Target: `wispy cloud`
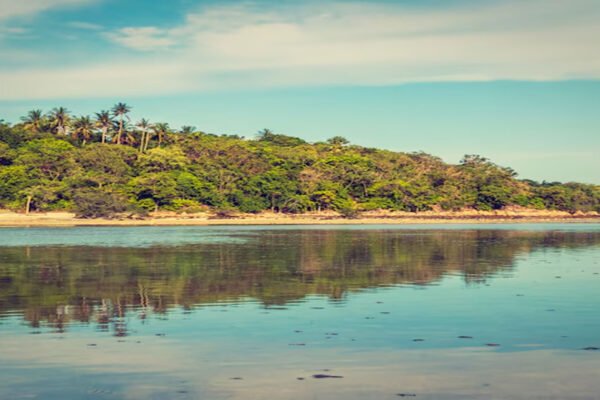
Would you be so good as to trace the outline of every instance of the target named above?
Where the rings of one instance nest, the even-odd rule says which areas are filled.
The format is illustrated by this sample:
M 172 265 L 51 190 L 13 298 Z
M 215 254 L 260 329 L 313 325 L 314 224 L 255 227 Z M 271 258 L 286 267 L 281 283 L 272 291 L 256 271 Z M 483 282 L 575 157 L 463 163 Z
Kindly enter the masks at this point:
M 144 51 L 156 51 L 171 47 L 176 43 L 176 35 L 172 35 L 170 31 L 159 29 L 155 27 L 127 27 L 114 32 L 107 33 L 106 37 L 115 42 L 121 45 L 135 50 Z
M 265 11 L 248 5 L 235 5 L 209 8 L 188 15 L 181 25 L 164 28 L 155 26 L 125 27 L 105 35 L 116 45 L 139 53 L 102 65 L 82 65 L 51 70 L 40 68 L 17 71 L 0 71 L 0 80 L 5 88 L 0 95 L 2 99 L 154 94 L 235 88 L 310 85 L 387 85 L 407 82 L 513 80 L 558 80 L 584 78 L 600 79 L 600 57 L 596 54 L 600 45 L 600 3 L 596 0 L 533 0 L 525 2 L 516 0 L 491 3 L 476 3 L 468 8 L 410 8 L 388 3 L 334 3 L 326 5 L 282 6 Z
M 103 29 L 104 28 L 100 25 L 96 24 L 82 21 L 72 21 L 67 24 L 67 25 L 72 28 L 78 29 L 95 31 Z
M 96 0 L 0 0 L 0 20 L 4 20 L 16 17 L 20 17 L 35 14 L 52 9 L 68 6 L 76 6 L 91 3 Z

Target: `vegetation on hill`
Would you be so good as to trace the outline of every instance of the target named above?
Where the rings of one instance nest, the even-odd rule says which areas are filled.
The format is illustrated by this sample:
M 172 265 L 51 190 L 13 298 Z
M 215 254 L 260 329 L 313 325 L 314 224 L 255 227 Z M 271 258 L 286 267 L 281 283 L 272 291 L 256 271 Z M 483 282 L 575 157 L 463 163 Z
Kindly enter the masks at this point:
M 127 115 L 132 107 L 119 102 L 111 111 L 101 111 L 92 116 L 73 117 L 66 108 L 58 107 L 47 114 L 35 109 L 15 125 L 0 121 L 0 207 L 26 211 L 73 210 L 81 217 L 103 217 L 126 213 L 142 214 L 159 209 L 190 212 L 211 209 L 224 214 L 235 211 L 254 213 L 266 210 L 290 213 L 333 210 L 350 217 L 363 210 L 385 209 L 406 211 L 475 209 L 494 210 L 511 206 L 570 211 L 600 211 L 600 186 L 576 183 L 538 182 L 517 179 L 512 169 L 499 166 L 482 156 L 468 155 L 455 166 L 429 154 L 396 152 L 350 145 L 346 139 L 338 136 L 320 143 L 308 143 L 299 138 L 274 133 L 266 128 L 251 140 L 234 135 L 214 135 L 186 126 L 175 132 L 167 123 L 152 123 L 144 119 L 132 124 Z

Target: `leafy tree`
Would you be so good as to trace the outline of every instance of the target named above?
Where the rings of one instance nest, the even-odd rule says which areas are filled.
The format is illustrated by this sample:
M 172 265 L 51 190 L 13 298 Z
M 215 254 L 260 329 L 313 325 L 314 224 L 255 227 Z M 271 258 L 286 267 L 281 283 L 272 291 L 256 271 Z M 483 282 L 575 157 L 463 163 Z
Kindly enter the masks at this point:
M 17 154 L 14 163 L 18 165 L 24 166 L 31 177 L 47 179 L 53 181 L 61 180 L 74 171 L 77 167 L 73 155 L 75 150 L 73 146 L 66 141 L 52 138 L 45 139 L 36 139 L 28 142 L 17 150 Z
M 17 200 L 19 197 L 19 192 L 27 187 L 30 182 L 30 179 L 24 166 L 20 165 L 13 165 L 11 166 L 0 166 L 0 203 L 5 205 L 9 202 Z
M 177 198 L 177 183 L 175 174 L 164 172 L 155 172 L 153 173 L 149 173 L 133 178 L 128 184 L 128 188 L 134 195 L 137 200 L 151 199 L 155 205 L 155 211 L 158 211 L 159 207 L 170 204 L 171 202 Z
M 350 143 L 347 139 L 341 136 L 335 136 L 327 140 L 327 143 L 335 147 L 341 147 Z
M 141 155 L 138 159 L 138 167 L 144 172 L 159 172 L 185 169 L 189 162 L 182 150 L 176 147 L 172 147 L 168 149 L 160 148 L 155 148 L 150 150 L 145 154 Z
M 275 145 L 280 146 L 292 147 L 302 145 L 307 143 L 302 139 L 295 137 L 280 134 L 276 134 L 268 129 L 264 129 L 258 132 L 258 140 L 262 142 L 267 142 Z
M 127 198 L 121 194 L 106 191 L 99 189 L 84 188 L 75 192 L 74 197 L 74 209 L 75 213 L 78 218 L 113 218 L 131 208 L 128 205 Z
M 133 176 L 133 166 L 137 159 L 136 153 L 133 149 L 123 146 L 111 146 L 107 144 L 94 143 L 77 151 L 75 158 L 77 165 L 81 166 L 79 174 L 72 174 L 70 178 L 74 186 L 92 186 L 101 188 L 107 185 L 124 184 Z

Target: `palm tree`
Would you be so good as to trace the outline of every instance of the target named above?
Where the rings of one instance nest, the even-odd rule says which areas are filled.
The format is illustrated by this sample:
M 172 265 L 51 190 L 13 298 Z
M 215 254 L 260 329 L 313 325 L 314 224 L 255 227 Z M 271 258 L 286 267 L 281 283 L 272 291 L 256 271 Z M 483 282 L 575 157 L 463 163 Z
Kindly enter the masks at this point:
M 163 141 L 165 140 L 170 128 L 169 127 L 168 123 L 156 123 L 153 128 L 154 133 L 155 133 L 158 138 L 158 146 L 160 147 Z
M 45 120 L 42 110 L 36 109 L 28 112 L 27 116 L 21 118 L 24 124 L 24 128 L 29 131 L 34 133 L 38 133 L 42 131 L 42 128 L 44 124 Z
M 123 133 L 123 129 L 124 119 L 127 113 L 131 112 L 131 107 L 124 103 L 118 103 L 112 108 L 112 112 L 114 116 L 119 118 L 119 127 L 117 135 L 117 144 L 121 144 L 121 138 Z
M 113 122 L 109 111 L 104 110 L 96 114 L 95 125 L 102 131 L 102 137 L 101 142 L 104 143 L 106 142 L 106 137 L 109 131 L 113 124 Z
M 58 134 L 67 135 L 68 133 L 68 129 L 71 117 L 70 118 L 69 111 L 63 107 L 59 107 L 52 110 L 49 115 L 50 123 L 53 130 Z
M 137 139 L 134 131 L 135 129 L 130 127 L 130 125 L 128 121 L 123 121 L 123 123 L 118 122 L 116 129 L 117 129 L 122 126 L 122 132 L 121 143 L 124 144 L 134 145 L 136 143 Z
M 196 131 L 196 127 L 192 126 L 191 126 L 186 125 L 181 127 L 180 132 L 182 134 L 190 134 Z
M 89 116 L 82 116 L 74 120 L 73 126 L 74 130 L 73 131 L 73 137 L 76 139 L 81 139 L 84 146 L 88 140 L 90 140 L 94 132 L 94 125 Z
M 139 149 L 140 152 L 144 152 L 146 150 L 147 146 L 147 142 L 149 142 L 150 136 L 149 138 L 149 133 L 151 126 L 150 122 L 146 119 L 142 118 L 136 125 L 138 129 L 141 134 Z

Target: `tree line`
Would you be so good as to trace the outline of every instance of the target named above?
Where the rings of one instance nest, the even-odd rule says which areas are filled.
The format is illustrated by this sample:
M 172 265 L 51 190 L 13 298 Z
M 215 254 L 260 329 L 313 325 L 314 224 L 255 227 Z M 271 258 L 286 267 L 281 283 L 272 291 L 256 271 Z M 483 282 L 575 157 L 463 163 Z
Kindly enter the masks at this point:
M 101 111 L 92 116 L 74 116 L 62 106 L 45 113 L 33 109 L 15 125 L 0 120 L 0 207 L 24 212 L 37 211 L 70 210 L 83 217 L 143 214 L 159 210 L 194 212 L 214 210 L 224 215 L 236 211 L 251 213 L 266 211 L 297 213 L 332 210 L 347 216 L 370 210 L 398 210 L 415 212 L 429 210 L 497 210 L 512 206 L 575 212 L 600 211 L 600 186 L 580 183 L 539 182 L 518 179 L 514 170 L 498 165 L 479 155 L 467 155 L 457 164 L 449 164 L 434 156 L 421 152 L 405 153 L 351 145 L 344 137 L 336 136 L 323 142 L 309 143 L 300 138 L 279 134 L 264 128 L 253 140 L 234 135 L 214 135 L 186 125 L 177 131 L 164 122 L 152 123 L 146 119 L 133 123 L 128 116 L 131 106 L 119 102 L 109 111 Z

